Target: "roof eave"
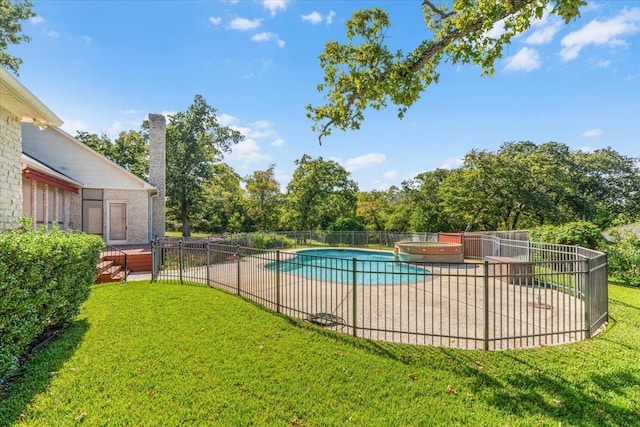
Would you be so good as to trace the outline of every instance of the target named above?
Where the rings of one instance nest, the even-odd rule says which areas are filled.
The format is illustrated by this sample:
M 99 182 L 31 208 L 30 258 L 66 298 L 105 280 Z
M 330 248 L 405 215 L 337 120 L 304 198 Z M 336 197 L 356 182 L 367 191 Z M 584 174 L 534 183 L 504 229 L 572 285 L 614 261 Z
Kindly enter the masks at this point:
M 4 68 L 0 67 L 0 105 L 23 121 L 29 122 L 39 126 L 61 126 L 64 122 L 14 77 L 7 71 Z

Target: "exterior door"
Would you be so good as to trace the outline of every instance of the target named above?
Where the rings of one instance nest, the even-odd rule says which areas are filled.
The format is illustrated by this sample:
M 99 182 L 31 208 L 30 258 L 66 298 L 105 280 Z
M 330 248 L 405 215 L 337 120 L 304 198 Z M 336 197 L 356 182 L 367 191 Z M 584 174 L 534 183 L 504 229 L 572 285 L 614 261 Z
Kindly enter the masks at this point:
M 95 234 L 103 236 L 103 190 L 99 189 L 82 189 L 82 231 L 86 233 Z
M 127 244 L 127 202 L 108 202 L 108 213 L 109 219 L 108 236 L 109 244 Z

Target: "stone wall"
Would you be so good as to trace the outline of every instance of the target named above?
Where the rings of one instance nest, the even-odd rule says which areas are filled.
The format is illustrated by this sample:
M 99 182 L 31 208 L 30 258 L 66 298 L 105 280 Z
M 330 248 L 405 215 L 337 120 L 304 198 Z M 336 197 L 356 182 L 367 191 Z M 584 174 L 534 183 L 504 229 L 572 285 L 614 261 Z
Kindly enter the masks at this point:
M 160 114 L 149 114 L 150 133 L 149 140 L 149 183 L 158 189 L 158 194 L 152 200 L 152 223 L 150 240 L 156 237 L 165 237 L 166 227 L 166 182 L 166 121 L 164 115 Z
M 19 221 L 22 215 L 22 181 L 20 164 L 21 156 L 21 124 L 19 118 L 12 115 L 0 106 L 0 231 L 15 228 L 19 226 Z

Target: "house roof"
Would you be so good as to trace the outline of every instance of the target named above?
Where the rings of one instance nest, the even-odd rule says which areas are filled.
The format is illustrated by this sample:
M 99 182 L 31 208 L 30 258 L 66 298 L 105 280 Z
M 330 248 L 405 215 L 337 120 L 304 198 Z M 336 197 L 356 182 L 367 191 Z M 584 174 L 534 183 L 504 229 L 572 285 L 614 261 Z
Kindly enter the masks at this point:
M 38 126 L 61 126 L 64 122 L 56 115 L 13 76 L 8 72 L 4 68 L 0 67 L 0 106 L 16 116 L 22 121 L 33 123 Z
M 77 192 L 77 189 L 82 188 L 82 183 L 75 180 L 60 172 L 40 161 L 25 153 L 22 153 L 21 160 L 21 168 L 28 178 L 47 183 L 69 191 Z
M 144 189 L 151 193 L 157 193 L 157 188 L 75 138 L 60 128 L 53 126 L 41 131 L 31 124 L 23 123 L 22 127 L 23 151 L 48 166 L 55 165 L 55 170 L 77 181 L 82 183 L 82 187 Z M 77 155 L 72 155 L 73 151 Z

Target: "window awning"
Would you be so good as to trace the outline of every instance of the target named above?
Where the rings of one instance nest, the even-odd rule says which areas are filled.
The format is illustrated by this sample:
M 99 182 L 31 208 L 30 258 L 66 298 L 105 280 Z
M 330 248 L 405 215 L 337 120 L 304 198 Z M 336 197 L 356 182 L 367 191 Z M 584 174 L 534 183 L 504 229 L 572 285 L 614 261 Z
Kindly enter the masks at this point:
M 23 171 L 26 177 L 26 178 L 46 184 L 67 191 L 75 193 L 79 193 L 79 187 L 77 187 L 67 183 L 61 181 L 37 171 L 32 170 L 28 168 Z

